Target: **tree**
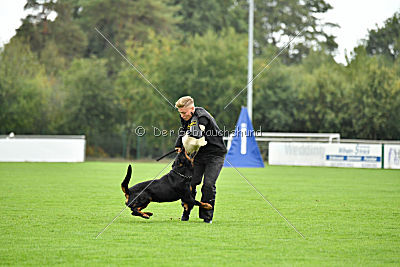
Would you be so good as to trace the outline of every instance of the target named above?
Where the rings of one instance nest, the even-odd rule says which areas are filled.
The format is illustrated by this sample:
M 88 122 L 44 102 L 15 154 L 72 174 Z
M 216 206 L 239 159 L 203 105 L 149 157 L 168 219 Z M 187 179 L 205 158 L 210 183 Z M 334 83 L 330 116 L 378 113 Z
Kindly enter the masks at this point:
M 10 43 L 6 45 L 0 56 L 0 105 L 1 109 L 0 116 L 0 132 L 4 134 L 12 131 L 19 134 L 42 133 L 46 133 L 49 115 L 48 110 L 48 102 L 50 94 L 50 88 L 46 77 L 44 68 L 38 61 L 37 57 L 30 49 L 25 40 L 14 38 Z
M 55 12 L 57 12 L 57 17 L 51 25 L 51 40 L 57 45 L 60 55 L 70 62 L 75 58 L 79 58 L 83 56 L 86 51 L 88 45 L 87 34 L 83 31 L 81 27 L 78 23 L 74 18 L 74 14 L 76 6 L 73 5 L 73 2 L 68 1 L 58 1 L 54 9 Z
M 17 29 L 17 33 L 16 37 L 22 37 L 29 42 L 31 50 L 34 52 L 40 52 L 43 48 L 50 33 L 49 26 L 50 21 L 49 16 L 54 10 L 56 4 L 56 0 L 28 0 L 23 9 L 30 12 L 26 18 L 22 20 L 22 25 Z
M 260 126 L 263 132 L 268 131 L 276 132 L 293 130 L 293 126 L 295 123 L 295 115 L 294 117 L 296 98 L 295 92 L 293 89 L 290 76 L 291 74 L 290 68 L 287 67 L 278 62 L 275 62 L 274 67 L 266 71 L 263 76 L 262 76 L 254 82 L 253 99 L 253 125 L 255 129 L 259 129 Z M 255 65 L 261 65 L 259 60 L 257 60 Z M 243 94 L 247 94 L 244 91 Z
M 177 25 L 188 36 L 197 34 L 202 35 L 211 30 L 212 31 L 219 32 L 232 26 L 237 32 L 242 33 L 247 32 L 247 28 L 246 13 L 245 9 L 239 8 L 234 8 L 237 1 L 227 0 L 218 1 L 208 0 L 197 1 L 189 0 L 172 0 L 171 4 L 180 8 L 175 13 L 176 17 L 181 18 Z
M 56 0 L 27 0 L 27 2 L 24 7 L 25 10 L 29 10 L 32 12 L 36 12 L 36 14 L 30 14 L 26 17 L 34 24 L 47 21 L 49 16 L 54 10 L 54 8 L 56 4 Z M 46 24 L 44 24 L 43 32 L 46 33 Z
M 225 125 L 228 130 L 233 128 L 236 120 L 236 116 L 239 112 L 245 96 L 241 96 L 233 102 L 231 106 L 224 110 L 224 106 L 228 104 L 236 92 L 246 85 L 246 36 L 236 34 L 232 29 L 223 32 L 219 35 L 211 31 L 201 36 L 189 37 L 185 45 L 180 45 L 175 41 L 149 33 L 152 41 L 143 44 L 132 42 L 127 44 L 127 52 L 131 61 L 156 87 L 173 105 L 178 98 L 184 95 L 190 95 L 194 97 L 196 105 L 204 107 L 214 115 L 222 129 Z M 121 70 L 116 81 L 116 86 L 124 112 L 125 128 L 129 132 L 127 145 L 129 149 L 135 138 L 131 130 L 138 126 L 143 126 L 151 134 L 146 136 L 146 144 L 153 148 L 152 155 L 159 154 L 173 147 L 177 131 L 179 127 L 179 116 L 175 109 L 131 67 L 127 65 Z M 168 135 L 164 138 L 153 136 L 153 126 L 168 131 Z M 173 131 L 175 135 L 169 135 L 169 131 Z
M 303 132 L 343 132 L 342 126 L 343 118 L 349 117 L 346 95 L 347 91 L 346 80 L 339 66 L 334 63 L 332 64 L 326 63 L 303 75 L 301 83 L 297 88 L 297 94 L 298 98 L 294 104 L 297 110 L 295 114 L 295 122 L 296 128 Z
M 198 35 L 189 38 L 186 45 L 179 46 L 164 63 L 160 69 L 163 74 L 158 84 L 175 100 L 184 95 L 190 95 L 194 97 L 195 104 L 206 108 L 215 118 L 221 127 L 225 127 L 231 130 L 235 125 L 236 117 L 231 114 L 239 114 L 241 106 L 245 101 L 245 93 L 240 94 L 225 110 L 225 108 L 229 103 L 242 88 L 246 86 L 247 81 L 246 74 L 247 58 L 246 54 L 247 48 L 247 39 L 245 35 L 238 34 L 232 29 L 227 29 L 218 34 L 210 30 L 202 36 Z
M 59 130 L 65 133 L 76 134 L 84 134 L 87 136 L 88 144 L 92 146 L 102 146 L 101 137 L 114 133 L 118 122 L 118 104 L 116 100 L 116 96 L 111 83 L 107 76 L 106 60 L 94 58 L 87 59 L 75 59 L 72 63 L 70 68 L 62 73 L 63 89 L 66 96 L 62 108 L 64 115 L 59 125 Z
M 258 55 L 264 53 L 264 48 L 270 45 L 277 47 L 283 47 L 286 42 L 293 38 L 299 33 L 304 30 L 304 31 L 299 37 L 300 42 L 293 42 L 289 47 L 288 52 L 283 54 L 284 62 L 289 63 L 294 62 L 298 62 L 309 53 L 311 48 L 322 48 L 331 52 L 337 48 L 337 44 L 333 36 L 326 33 L 325 28 L 338 26 L 335 24 L 329 23 L 321 24 L 315 14 L 326 12 L 333 7 L 323 0 L 305 0 L 307 1 L 293 0 L 278 1 L 272 0 L 255 0 L 254 23 L 255 53 Z M 200 1 L 182 0 L 173 0 L 172 4 L 180 6 L 176 15 L 180 17 L 179 27 L 186 33 L 203 35 L 209 30 L 213 30 L 219 32 L 227 28 L 232 27 L 239 33 L 247 33 L 248 29 L 248 0 L 228 0 L 220 1 L 204 0 Z
M 123 112 L 123 127 L 126 134 L 126 157 L 130 158 L 130 153 L 134 139 L 144 142 L 153 148 L 144 155 L 151 156 L 163 153 L 172 148 L 171 136 L 169 144 L 166 138 L 152 134 L 157 129 L 162 130 L 171 129 L 170 125 L 174 118 L 175 110 L 172 106 L 174 102 L 169 93 L 161 86 L 159 86 L 159 81 L 164 74 L 160 69 L 163 61 L 170 57 L 173 50 L 177 43 L 167 37 L 157 36 L 154 31 L 148 31 L 149 41 L 145 43 L 139 42 L 127 42 L 127 55 L 129 59 L 139 70 L 155 87 L 155 89 L 134 69 L 130 65 L 126 64 L 122 67 L 118 75 L 115 85 Z M 139 126 L 145 128 L 148 134 L 143 138 L 134 135 L 134 129 Z M 168 77 L 170 80 L 174 77 Z M 136 146 L 136 150 L 140 149 Z
M 337 27 L 337 25 L 332 23 L 321 24 L 315 14 L 326 13 L 332 6 L 323 0 L 308 0 L 304 1 L 296 0 L 274 1 L 259 1 L 255 0 L 255 39 L 260 47 L 264 47 L 268 44 L 281 47 L 291 39 L 302 31 L 298 39 L 289 45 L 288 50 L 283 55 L 283 62 L 298 62 L 309 53 L 311 48 L 315 47 L 324 49 L 331 52 L 338 47 L 333 37 L 325 32 L 325 28 L 332 27 Z
M 57 46 L 59 55 L 66 58 L 66 63 L 70 62 L 75 58 L 95 56 L 108 59 L 109 74 L 116 74 L 121 62 L 120 57 L 109 45 L 105 39 L 96 32 L 95 28 L 99 29 L 109 40 L 124 50 L 124 44 L 130 38 L 135 41 L 147 41 L 147 34 L 149 27 L 158 34 L 165 35 L 175 34 L 177 29 L 174 24 L 178 21 L 172 15 L 177 7 L 169 6 L 163 0 L 147 1 L 142 0 L 138 1 L 124 0 L 111 1 L 105 0 L 84 1 L 72 0 L 29 0 L 24 9 L 32 11 L 23 21 L 22 25 L 17 31 L 17 36 L 25 37 L 29 41 L 32 51 L 37 52 L 41 60 L 41 54 L 48 42 L 54 42 Z M 53 11 L 57 16 L 54 21 L 49 21 L 49 16 Z
M 367 52 L 371 55 L 383 55 L 388 57 L 394 60 L 399 57 L 400 51 L 400 12 L 396 12 L 392 17 L 388 19 L 384 22 L 384 27 L 380 28 L 369 30 L 366 48 Z
M 87 46 L 87 40 L 86 35 L 77 23 L 73 18 L 74 6 L 72 5 L 73 1 L 59 0 L 61 1 L 47 0 L 38 1 L 36 0 L 29 0 L 25 6 L 25 10 L 31 11 L 23 21 L 22 25 L 17 30 L 17 34 L 15 38 L 23 38 L 28 41 L 31 50 L 39 55 L 39 60 L 43 63 L 49 63 L 45 56 L 54 55 L 65 58 L 65 63 L 71 62 L 73 58 L 81 57 L 86 50 Z M 57 16 L 54 21 L 49 20 L 50 14 L 56 14 Z M 50 72 L 54 73 L 56 72 L 52 66 Z M 53 51 L 51 52 L 45 51 L 50 47 Z M 50 63 L 50 65 L 58 65 L 54 64 Z
M 400 139 L 400 121 L 398 117 L 393 114 L 399 114 L 400 110 L 400 81 L 395 68 L 388 67 L 380 63 L 377 57 L 372 57 L 368 56 L 365 47 L 358 47 L 356 51 L 356 55 L 348 66 L 349 72 L 348 78 L 351 85 L 349 94 L 347 98 L 349 102 L 349 117 L 352 121 L 352 130 L 349 135 L 357 138 L 372 139 Z
M 177 21 L 172 15 L 176 8 L 169 6 L 162 0 L 147 1 L 143 0 L 134 1 L 128 0 L 119 0 L 115 1 L 101 0 L 94 1 L 80 1 L 77 16 L 80 26 L 85 31 L 88 36 L 89 44 L 87 54 L 94 54 L 102 57 L 104 51 L 110 46 L 107 43 L 94 29 L 96 27 L 108 38 L 118 46 L 124 47 L 126 41 L 130 39 L 136 41 L 148 41 L 148 29 L 152 29 L 156 34 L 166 36 L 175 32 L 175 25 Z

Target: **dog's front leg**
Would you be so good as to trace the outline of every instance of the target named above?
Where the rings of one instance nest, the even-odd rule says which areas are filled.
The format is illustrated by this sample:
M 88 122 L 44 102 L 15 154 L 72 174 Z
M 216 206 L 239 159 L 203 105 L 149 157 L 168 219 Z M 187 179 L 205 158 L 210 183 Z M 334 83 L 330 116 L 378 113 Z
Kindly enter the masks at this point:
M 189 205 L 187 203 L 183 203 L 184 210 L 187 211 L 189 210 Z

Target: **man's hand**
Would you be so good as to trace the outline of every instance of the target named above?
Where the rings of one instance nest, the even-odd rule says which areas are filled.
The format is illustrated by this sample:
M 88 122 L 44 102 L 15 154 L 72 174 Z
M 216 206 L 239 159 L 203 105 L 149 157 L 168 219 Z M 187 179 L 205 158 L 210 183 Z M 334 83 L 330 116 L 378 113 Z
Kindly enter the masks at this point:
M 175 147 L 176 152 L 179 153 L 181 152 L 181 148 L 179 147 Z

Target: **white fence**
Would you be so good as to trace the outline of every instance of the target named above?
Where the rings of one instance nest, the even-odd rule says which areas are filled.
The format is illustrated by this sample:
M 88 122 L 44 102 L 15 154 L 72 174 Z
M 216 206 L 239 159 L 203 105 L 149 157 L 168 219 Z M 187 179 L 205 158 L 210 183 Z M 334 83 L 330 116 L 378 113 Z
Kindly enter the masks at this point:
M 271 142 L 269 145 L 269 165 L 287 165 L 310 166 L 350 167 L 363 168 L 381 168 L 382 164 L 382 146 L 374 144 L 338 144 L 316 143 L 289 143 Z
M 85 136 L 64 136 L 60 135 L 52 136 L 38 136 L 23 135 L 19 136 L 0 136 L 0 162 L 83 162 L 85 159 Z
M 391 145 L 393 144 L 386 145 L 385 143 L 384 148 L 384 168 L 391 169 L 400 169 L 400 145 Z

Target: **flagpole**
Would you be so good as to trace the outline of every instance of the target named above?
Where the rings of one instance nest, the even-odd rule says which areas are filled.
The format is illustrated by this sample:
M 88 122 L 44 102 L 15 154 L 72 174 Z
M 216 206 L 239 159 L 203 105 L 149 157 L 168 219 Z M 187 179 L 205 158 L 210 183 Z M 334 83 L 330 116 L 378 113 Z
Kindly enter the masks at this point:
M 253 103 L 252 99 L 253 89 L 253 81 L 252 83 L 253 77 L 253 35 L 254 13 L 254 0 L 249 0 L 249 19 L 248 46 L 248 78 L 247 99 L 247 104 L 248 114 L 251 121 L 252 121 L 252 107 Z

